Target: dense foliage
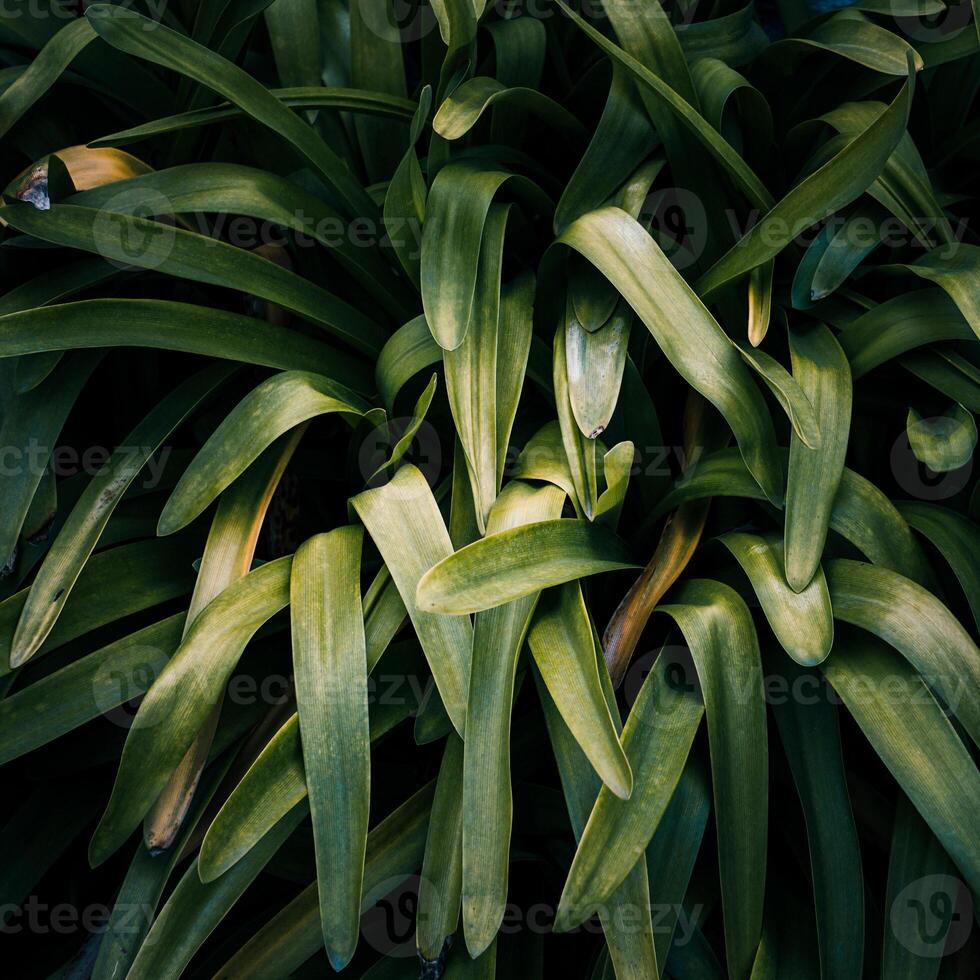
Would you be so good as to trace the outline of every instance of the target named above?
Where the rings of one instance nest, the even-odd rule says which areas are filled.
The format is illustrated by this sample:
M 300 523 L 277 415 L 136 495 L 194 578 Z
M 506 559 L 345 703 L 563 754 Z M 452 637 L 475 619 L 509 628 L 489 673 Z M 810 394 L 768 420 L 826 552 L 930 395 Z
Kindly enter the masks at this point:
M 980 44 L 972 5 L 927 0 L 868 0 L 820 14 L 796 0 L 754 6 L 741 0 L 428 0 L 128 0 L 122 4 L 5 0 L 0 13 L 0 276 L 0 786 L 0 910 L 6 974 L 27 977 L 160 978 L 441 977 L 936 979 L 977 975 L 973 901 L 980 888 L 980 649 L 980 497 L 972 464 L 980 399 L 980 251 L 974 219 L 980 146 Z

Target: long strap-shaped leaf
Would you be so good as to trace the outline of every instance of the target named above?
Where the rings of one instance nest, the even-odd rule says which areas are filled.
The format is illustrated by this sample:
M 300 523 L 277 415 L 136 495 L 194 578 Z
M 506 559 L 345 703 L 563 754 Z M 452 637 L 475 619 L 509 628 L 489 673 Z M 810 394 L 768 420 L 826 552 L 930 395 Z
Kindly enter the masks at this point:
M 184 615 L 178 613 L 159 622 L 151 624 L 82 657 L 0 701 L 0 719 L 5 735 L 0 753 L 0 765 L 52 741 L 143 693 L 154 681 L 180 641 Z
M 464 934 L 471 957 L 479 956 L 490 946 L 504 917 L 507 896 L 513 802 L 510 779 L 510 722 L 517 662 L 538 596 L 536 592 L 476 614 L 475 618 L 463 766 L 463 808 L 462 903 Z M 490 535 L 537 521 L 557 518 L 564 504 L 565 492 L 551 486 L 536 488 L 515 480 L 506 487 L 491 510 L 487 530 Z
M 423 232 L 420 275 L 423 306 L 427 322 L 437 343 L 445 350 L 454 350 L 462 343 L 473 316 L 479 261 L 485 226 L 493 199 L 504 184 L 542 210 L 548 210 L 548 199 L 526 178 L 472 163 L 452 163 L 440 170 L 428 194 Z
M 364 529 L 357 527 L 343 527 L 307 540 L 298 550 L 293 563 L 290 587 L 293 655 L 298 715 L 313 826 L 321 920 L 327 956 L 336 971 L 346 966 L 356 950 L 370 800 L 370 748 L 366 655 L 360 585 L 360 556 Z
M 100 354 L 86 353 L 67 360 L 40 386 L 19 396 L 6 408 L 0 428 L 0 443 L 8 454 L 13 450 L 16 464 L 0 483 L 0 566 L 6 565 L 14 556 L 21 529 L 57 438 L 74 403 L 100 358 Z
M 139 842 L 116 898 L 112 912 L 98 947 L 98 953 L 92 973 L 92 980 L 113 980 L 127 975 L 152 925 L 152 919 L 162 898 L 171 874 L 183 855 L 183 851 L 198 823 L 205 815 L 207 805 L 218 790 L 232 760 L 230 756 L 216 764 L 204 780 L 193 809 L 183 826 L 175 847 L 165 856 L 151 854 Z M 142 913 L 135 916 L 133 909 L 139 909 Z
M 782 660 L 778 669 L 788 680 L 789 697 L 773 699 L 773 709 L 805 817 L 813 884 L 822 977 L 826 980 L 844 980 L 861 975 L 864 946 L 864 891 L 860 848 L 846 782 L 837 715 L 816 672 L 803 670 Z
M 833 641 L 833 614 L 825 576 L 819 569 L 807 587 L 799 594 L 790 589 L 783 575 L 782 543 L 775 534 L 757 535 L 744 532 L 731 532 L 718 538 L 734 556 L 746 573 L 772 629 L 783 648 L 795 661 L 806 666 L 812 666 L 823 661 L 830 652 Z
M 4 136 L 9 130 L 44 94 L 63 73 L 78 53 L 86 47 L 96 35 L 90 24 L 82 18 L 68 23 L 53 36 L 24 71 L 0 96 L 0 137 Z
M 876 486 L 853 470 L 845 468 L 830 514 L 829 526 L 853 544 L 876 564 L 889 568 L 921 584 L 929 584 L 932 574 L 924 554 L 898 510 Z M 716 496 L 731 496 L 763 499 L 761 491 L 746 469 L 736 450 L 721 450 L 704 458 L 690 475 L 658 505 L 654 512 L 655 516 L 684 502 Z
M 449 732 L 437 780 L 418 892 L 418 910 L 416 920 L 416 941 L 419 957 L 428 964 L 436 961 L 443 952 L 447 939 L 456 932 L 460 914 L 462 879 L 463 789 L 463 741 L 453 732 Z
M 942 965 L 942 955 L 956 909 L 960 883 L 955 874 L 955 868 L 932 831 L 903 793 L 898 796 L 890 848 L 885 902 L 883 908 L 886 912 L 882 949 L 881 977 L 891 980 L 935 980 Z M 928 930 L 923 929 L 923 921 L 928 922 Z
M 566 340 L 571 319 L 571 299 L 566 301 L 565 322 L 558 327 L 555 337 L 553 351 L 553 379 L 559 424 L 568 469 L 575 492 L 573 499 L 579 512 L 590 520 L 594 519 L 598 499 L 597 470 L 597 445 L 595 439 L 581 432 L 574 415 L 571 398 L 566 350 Z
M 417 602 L 420 609 L 459 616 L 490 608 L 572 580 L 605 571 L 633 567 L 626 544 L 604 527 L 580 520 L 560 519 L 540 521 L 491 534 L 432 565 L 417 583 Z
M 595 265 L 631 305 L 677 371 L 722 413 L 734 433 L 747 465 L 770 500 L 778 505 L 782 500 L 782 475 L 776 454 L 776 438 L 768 408 L 736 348 L 651 237 L 636 220 L 618 208 L 606 208 L 586 214 L 572 223 L 557 241 L 574 249 Z
M 653 931 L 646 863 L 638 860 L 598 912 L 609 952 L 619 980 L 656 980 L 659 974 Z M 576 740 L 565 723 L 540 674 L 536 671 L 535 676 L 549 737 L 556 761 L 572 829 L 577 842 L 581 836 L 600 791 L 601 785 Z M 615 712 L 614 725 L 617 733 L 621 727 L 612 686 L 607 675 L 601 678 L 605 667 L 597 662 L 608 711 Z
M 947 507 L 916 501 L 903 501 L 896 505 L 901 515 L 913 528 L 932 542 L 949 564 L 965 594 L 976 623 L 980 628 L 980 528 L 968 518 Z
M 888 569 L 848 559 L 835 559 L 826 564 L 826 573 L 835 617 L 876 634 L 903 654 L 955 714 L 975 742 L 980 743 L 980 650 L 963 627 L 943 603 L 923 587 Z
M 948 293 L 976 334 L 980 338 L 980 298 L 976 285 L 980 270 L 980 247 L 962 242 L 958 242 L 947 250 L 940 250 L 943 254 L 932 251 L 915 262 L 902 267 L 907 271 L 936 284 Z
M 584 141 L 588 132 L 575 116 L 559 103 L 535 89 L 522 86 L 508 87 L 496 78 L 477 76 L 458 86 L 441 105 L 433 120 L 433 130 L 447 140 L 458 140 L 472 129 L 486 111 L 495 105 L 515 103 L 530 114 L 538 117 L 573 144 Z
M 86 17 L 99 36 L 116 48 L 178 72 L 211 89 L 239 107 L 246 113 L 287 140 L 321 173 L 336 191 L 350 215 L 375 215 L 377 209 L 369 196 L 356 182 L 341 159 L 334 154 L 313 128 L 288 109 L 248 73 L 209 49 L 159 23 L 154 22 L 132 11 L 107 4 L 97 4 L 86 9 Z
M 210 162 L 177 166 L 112 183 L 71 196 L 66 203 L 142 216 L 159 215 L 162 203 L 174 214 L 217 212 L 223 214 L 243 214 L 280 225 L 319 242 L 371 292 L 371 298 L 404 320 L 416 306 L 411 292 L 392 272 L 376 249 L 365 248 L 339 232 L 344 226 L 344 217 L 320 198 L 281 176 L 261 169 L 236 164 Z
M 479 529 L 483 532 L 498 489 L 497 429 L 498 347 L 501 337 L 501 269 L 508 208 L 502 205 L 492 205 L 484 230 L 475 289 L 472 321 L 460 346 L 443 352 L 447 391 L 459 440 L 466 460 Z M 525 352 L 530 344 L 530 319 L 526 323 Z
M 198 453 L 179 481 L 160 516 L 158 533 L 168 534 L 183 527 L 195 518 L 279 436 L 317 416 L 329 413 L 359 416 L 369 411 L 369 405 L 352 392 L 322 376 L 307 372 L 282 372 L 258 385 L 229 413 Z
M 794 374 L 820 421 L 821 440 L 819 447 L 809 448 L 794 432 L 791 437 L 786 498 L 784 543 L 786 579 L 794 591 L 802 592 L 812 580 L 820 561 L 834 503 L 844 466 L 851 419 L 852 386 L 848 361 L 838 342 L 827 327 L 819 324 L 806 328 L 790 330 L 790 344 Z
M 216 980 L 277 980 L 295 970 L 320 949 L 323 941 L 315 881 L 306 888 L 258 931 L 215 975 Z M 365 867 L 363 912 L 380 897 L 376 890 L 383 884 L 385 892 L 417 870 L 422 861 L 435 783 L 429 783 L 374 827 L 369 834 Z
M 290 87 L 267 90 L 271 95 L 287 107 L 312 110 L 325 109 L 375 115 L 401 121 L 410 120 L 416 107 L 414 102 L 394 96 L 351 88 L 317 87 Z M 211 107 L 204 107 L 161 118 L 93 140 L 90 146 L 120 146 L 159 135 L 233 119 L 246 113 L 239 105 L 222 104 Z
M 727 585 L 698 578 L 685 584 L 674 602 L 657 608 L 674 619 L 687 641 L 698 673 L 705 706 L 711 755 L 726 952 L 731 977 L 748 977 L 762 928 L 768 825 L 768 757 L 765 700 L 761 659 L 754 624 L 744 601 Z
M 363 393 L 371 393 L 374 385 L 371 369 L 362 361 L 297 332 L 249 317 L 207 307 L 158 300 L 98 299 L 33 309 L 0 317 L 0 356 L 88 348 L 136 346 L 188 352 L 286 370 L 312 370 Z
M 416 600 L 416 590 L 426 570 L 453 553 L 451 541 L 434 497 L 422 473 L 410 464 L 399 469 L 392 481 L 382 487 L 366 491 L 352 498 L 351 503 L 381 553 L 401 596 L 430 666 L 439 693 L 456 730 L 462 735 L 465 721 L 473 629 L 467 619 L 442 615 Z
M 43 656 L 72 640 L 109 623 L 189 593 L 194 585 L 193 559 L 199 552 L 199 543 L 194 535 L 182 535 L 168 540 L 149 539 L 108 549 L 93 555 L 83 568 L 68 604 L 45 642 L 35 656 Z M 0 603 L 0 651 L 8 650 L 30 589 L 23 589 Z M 8 658 L 0 656 L 0 679 L 11 675 Z
M 94 549 L 105 526 L 123 495 L 150 457 L 168 436 L 229 374 L 227 367 L 211 367 L 181 384 L 162 400 L 128 436 L 102 469 L 92 478 L 73 509 L 44 560 L 32 586 L 20 618 L 11 648 L 10 664 L 16 668 L 33 656 L 47 637 L 61 613 L 84 565 Z
M 571 582 L 548 591 L 542 596 L 528 634 L 528 643 L 541 677 L 561 717 L 598 776 L 618 796 L 627 800 L 632 792 L 632 773 L 621 744 L 601 683 L 592 628 L 579 583 Z
M 184 627 L 184 635 L 203 609 L 226 588 L 246 575 L 250 570 L 260 529 L 273 494 L 302 434 L 301 428 L 288 433 L 267 449 L 222 495 L 209 532 Z M 144 840 L 151 852 L 166 849 L 172 845 L 196 792 L 197 783 L 208 757 L 220 717 L 220 704 L 213 710 L 144 820 Z
M 196 867 L 192 862 L 168 899 L 145 939 L 127 977 L 133 980 L 177 980 L 192 957 L 301 821 L 305 811 L 301 808 L 296 808 L 283 817 L 272 832 L 236 866 L 216 881 L 203 883 L 198 876 Z
M 304 763 L 298 715 L 294 713 L 269 740 L 230 793 L 213 819 L 202 842 L 197 864 L 201 881 L 211 881 L 222 875 L 268 834 L 278 821 L 298 804 L 306 811 L 309 792 Z M 370 719 L 370 737 L 373 744 L 418 708 L 415 697 L 397 698 L 392 696 L 388 705 L 374 704 Z
M 980 773 L 956 731 L 913 667 L 888 647 L 872 637 L 862 636 L 838 643 L 834 654 L 820 667 L 880 757 L 976 893 L 980 885 L 980 819 L 975 801 L 980 797 Z
M 243 650 L 258 628 L 288 603 L 291 555 L 259 567 L 213 600 L 192 625 L 181 646 L 154 683 L 141 704 L 127 738 L 110 801 L 90 844 L 90 861 L 98 866 L 120 846 L 150 807 L 193 742 L 198 730 L 221 697 L 226 683 Z
M 723 285 L 774 257 L 803 230 L 857 199 L 879 175 L 906 130 L 914 89 L 915 65 L 911 48 L 907 54 L 907 81 L 893 101 L 865 130 L 818 170 L 800 182 L 747 232 L 696 284 L 699 294 L 706 297 Z
M 613 60 L 625 68 L 641 85 L 641 92 L 651 92 L 726 171 L 754 207 L 768 209 L 772 207 L 772 198 L 762 181 L 714 127 L 710 125 L 693 104 L 666 81 L 631 54 L 621 48 L 572 10 L 561 0 L 557 0 L 559 8 L 570 20 Z
M 945 340 L 973 341 L 975 337 L 968 323 L 948 295 L 939 289 L 924 289 L 890 299 L 874 306 L 847 326 L 840 334 L 839 341 L 851 365 L 852 377 L 856 380 L 880 365 L 910 350 Z
M 318 286 L 258 254 L 221 241 L 163 223 L 110 210 L 83 207 L 72 204 L 55 204 L 43 212 L 30 205 L 17 203 L 0 208 L 0 219 L 22 232 L 65 247 L 89 250 L 113 261 L 205 283 L 246 291 L 300 315 L 365 353 L 374 354 L 381 349 L 386 336 L 381 327 L 357 309 Z
M 623 729 L 622 744 L 633 774 L 633 791 L 628 801 L 618 797 L 607 787 L 602 785 L 585 827 L 562 893 L 555 925 L 557 931 L 569 930 L 589 917 L 598 908 L 603 906 L 638 862 L 642 862 L 645 849 L 656 830 L 678 782 L 705 709 L 689 670 L 665 648 L 651 667 Z
M 656 949 L 658 962 L 666 964 L 683 908 L 683 903 L 703 840 L 711 808 L 711 790 L 709 766 L 701 753 L 695 751 L 690 754 L 678 785 L 646 851 L 645 860 L 649 882 L 651 908 L 657 910 Z

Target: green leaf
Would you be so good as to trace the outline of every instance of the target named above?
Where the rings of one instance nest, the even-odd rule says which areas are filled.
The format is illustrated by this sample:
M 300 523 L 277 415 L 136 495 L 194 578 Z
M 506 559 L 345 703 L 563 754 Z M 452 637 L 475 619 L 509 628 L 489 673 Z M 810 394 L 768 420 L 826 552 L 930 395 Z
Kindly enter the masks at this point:
M 417 105 L 409 100 L 380 93 L 351 88 L 315 86 L 268 89 L 269 94 L 285 107 L 309 110 L 324 109 L 366 114 L 403 122 L 410 121 Z M 125 145 L 155 136 L 225 121 L 253 113 L 238 103 L 230 104 L 225 102 L 215 106 L 204 107 L 161 118 L 93 140 L 89 145 L 93 147 Z
M 956 715 L 975 742 L 980 741 L 980 651 L 967 632 L 943 603 L 923 587 L 886 568 L 846 559 L 834 559 L 825 565 L 835 617 L 876 634 L 896 648 L 909 661 Z
M 13 403 L 7 407 L 0 424 L 0 443 L 8 454 L 13 450 L 13 465 L 7 464 L 14 471 L 5 475 L 0 492 L 0 565 L 5 565 L 14 558 L 21 529 L 58 437 L 74 402 L 101 358 L 101 354 L 80 354 L 62 363 L 40 386 L 17 396 Z
M 860 846 L 846 781 L 837 713 L 818 674 L 781 661 L 778 670 L 788 684 L 786 694 L 772 699 L 774 715 L 804 813 L 812 877 L 822 978 L 837 980 L 861 975 L 864 946 L 864 888 Z
M 785 71 L 797 62 L 795 48 L 802 57 L 814 49 L 827 51 L 883 74 L 903 76 L 910 72 L 909 63 L 910 58 L 916 71 L 923 68 L 922 59 L 909 44 L 896 34 L 871 22 L 855 10 L 844 10 L 819 21 L 802 35 L 780 41 L 770 47 L 765 57 L 786 66 Z
M 573 414 L 568 369 L 567 345 L 568 325 L 573 321 L 570 298 L 566 303 L 565 327 L 560 326 L 556 332 L 553 350 L 553 381 L 562 443 L 567 466 L 574 491 L 573 498 L 577 512 L 582 514 L 590 520 L 594 519 L 598 495 L 597 444 L 591 433 L 583 434 Z
M 424 316 L 419 316 L 404 324 L 387 340 L 378 357 L 376 367 L 376 386 L 389 414 L 393 414 L 395 401 L 399 393 L 408 381 L 426 368 L 441 361 L 443 352 L 433 339 Z
M 625 70 L 614 64 L 611 84 L 603 111 L 588 147 L 564 188 L 555 212 L 554 229 L 559 234 L 575 219 L 603 204 L 657 143 L 636 88 Z
M 887 918 L 884 930 L 882 956 L 882 974 L 900 980 L 935 980 L 941 966 L 941 948 L 927 940 L 928 935 L 947 936 L 955 914 L 958 884 L 952 863 L 928 825 L 905 796 L 900 794 L 896 808 L 889 857 L 885 905 Z M 925 934 L 920 925 L 922 913 L 927 910 L 929 915 L 929 933 Z
M 488 109 L 505 104 L 509 106 L 515 104 L 530 115 L 536 116 L 573 144 L 583 142 L 587 136 L 587 131 L 574 115 L 559 103 L 535 89 L 522 86 L 509 87 L 494 78 L 482 76 L 467 80 L 457 87 L 440 106 L 433 120 L 433 130 L 448 141 L 458 140 L 469 132 Z
M 279 436 L 317 416 L 329 413 L 358 416 L 368 412 L 369 405 L 352 392 L 324 377 L 308 372 L 293 371 L 275 375 L 253 389 L 225 418 L 198 453 L 177 484 L 160 517 L 158 533 L 169 534 L 192 522 L 225 489 Z
M 636 221 L 617 208 L 605 208 L 580 217 L 566 229 L 558 240 L 586 257 L 610 280 L 639 316 L 676 370 L 723 414 L 735 434 L 746 463 L 772 502 L 782 500 L 782 478 L 776 458 L 775 436 L 766 406 L 735 346 L 651 238 Z
M 455 350 L 443 352 L 447 390 L 457 432 L 469 473 L 478 528 L 483 532 L 499 487 L 510 428 L 515 414 L 531 339 L 530 290 L 525 286 L 522 293 L 527 309 L 517 310 L 512 293 L 506 310 L 501 292 L 501 265 L 508 208 L 492 204 L 485 228 L 474 298 L 473 320 L 461 344 Z
M 18 667 L 32 657 L 42 645 L 63 610 L 82 569 L 98 542 L 100 536 L 119 501 L 145 464 L 170 434 L 230 374 L 226 367 L 217 366 L 204 370 L 177 387 L 124 439 L 119 448 L 87 485 L 46 556 L 28 594 L 12 643 L 10 658 L 11 667 Z
M 958 241 L 944 249 L 930 251 L 915 262 L 900 267 L 905 271 L 936 284 L 950 296 L 976 334 L 980 338 L 980 297 L 976 284 L 980 269 L 980 247 Z
M 564 886 L 554 929 L 563 932 L 586 920 L 596 909 L 604 906 L 642 856 L 659 823 L 677 785 L 705 708 L 684 667 L 666 647 L 651 667 L 624 726 L 622 744 L 633 773 L 633 792 L 628 801 L 619 798 L 606 785 L 601 788 L 578 844 L 578 848 Z
M 191 864 L 166 902 L 146 937 L 127 975 L 134 980 L 179 977 L 193 956 L 299 823 L 303 815 L 302 809 L 294 809 L 281 820 L 265 839 L 231 870 L 215 881 L 204 883 L 199 879 L 195 864 Z
M 287 604 L 291 555 L 262 565 L 218 596 L 193 623 L 179 649 L 156 679 L 141 704 L 127 738 L 110 801 L 91 842 L 89 852 L 91 864 L 98 866 L 119 848 L 155 800 L 192 743 L 199 728 L 221 698 L 226 683 L 243 650 L 258 628 Z
M 420 94 L 419 102 L 412 119 L 408 146 L 391 179 L 385 196 L 383 209 L 385 226 L 390 240 L 400 263 L 416 288 L 420 288 L 421 230 L 424 221 L 427 191 L 416 148 L 428 119 L 432 98 L 432 88 L 426 85 Z
M 365 353 L 378 353 L 386 337 L 380 327 L 354 307 L 258 254 L 163 223 L 102 209 L 83 208 L 75 205 L 53 205 L 43 213 L 29 205 L 19 204 L 0 208 L 0 218 L 24 233 L 67 247 L 85 249 L 99 254 L 111 261 L 154 270 L 179 277 L 245 291 L 297 313 Z
M 548 201 L 529 179 L 478 164 L 461 162 L 450 164 L 441 169 L 433 182 L 427 198 L 420 267 L 422 299 L 426 320 L 437 343 L 445 350 L 454 351 L 462 342 L 473 318 L 479 259 L 485 227 L 494 197 L 504 184 L 540 210 L 549 210 Z
M 460 914 L 462 879 L 463 791 L 463 741 L 453 732 L 449 732 L 436 784 L 433 808 L 425 844 L 425 852 L 419 884 L 416 924 L 416 941 L 419 957 L 426 962 L 436 961 L 443 950 L 446 940 L 456 932 Z
M 293 652 L 297 705 L 317 861 L 320 915 L 327 954 L 335 970 L 343 969 L 354 955 L 359 935 L 359 913 L 370 804 L 370 743 L 365 642 L 360 590 L 360 556 L 363 528 L 343 527 L 307 540 L 298 550 L 292 566 L 290 590 Z
M 784 536 L 786 578 L 793 591 L 802 592 L 813 578 L 824 548 L 831 513 L 843 471 L 851 421 L 852 384 L 847 358 L 829 329 L 819 324 L 807 328 L 790 330 L 790 344 L 794 374 L 820 420 L 821 440 L 819 448 L 809 448 L 794 434 L 791 438 L 789 457 Z
M 258 537 L 273 495 L 297 445 L 298 433 L 293 432 L 278 439 L 222 494 L 211 525 L 184 625 L 183 639 L 192 623 L 216 596 L 246 575 L 251 569 Z M 196 793 L 196 787 L 209 757 L 221 714 L 220 704 L 214 708 L 144 819 L 143 834 L 146 845 L 150 850 L 159 851 L 171 848 Z
M 626 545 L 610 531 L 582 520 L 560 519 L 542 521 L 493 533 L 432 565 L 417 584 L 417 599 L 419 607 L 432 613 L 448 613 L 456 616 L 491 608 L 550 587 L 604 571 L 633 567 Z
M 610 957 L 621 980 L 647 980 L 660 977 L 655 947 L 646 864 L 642 861 L 637 861 L 618 887 L 598 910 Z M 539 673 L 535 672 L 537 687 L 568 810 L 569 817 L 576 840 L 580 839 L 600 790 L 600 783 L 583 752 L 565 723 Z M 612 715 L 616 732 L 621 728 L 612 687 L 603 663 L 596 661 L 607 707 Z
M 980 775 L 962 741 L 914 668 L 901 657 L 873 638 L 862 636 L 844 644 L 820 668 L 890 771 L 974 891 L 980 884 L 980 848 L 977 843 L 975 802 L 980 792 Z
M 45 93 L 58 79 L 73 60 L 97 35 L 87 21 L 79 19 L 68 23 L 55 34 L 26 69 L 0 96 L 0 136 L 5 136 L 10 129 Z
M 541 678 L 565 724 L 596 773 L 615 795 L 627 800 L 632 792 L 633 781 L 629 763 L 624 753 L 601 685 L 592 628 L 579 583 L 571 582 L 545 592 L 537 608 L 528 635 L 528 643 Z
M 846 327 L 839 336 L 840 344 L 850 362 L 852 377 L 855 381 L 882 364 L 910 350 L 944 340 L 971 340 L 975 337 L 969 325 L 949 297 L 939 289 L 926 289 L 896 297 L 873 307 Z
M 110 346 L 145 347 L 207 355 L 285 370 L 312 370 L 366 394 L 374 388 L 370 370 L 364 362 L 305 335 L 249 317 L 195 305 L 156 300 L 107 299 L 91 300 L 33 309 L 0 317 L 0 356 Z
M 416 590 L 426 570 L 453 553 L 452 544 L 435 500 L 422 472 L 410 464 L 399 469 L 392 481 L 383 487 L 365 491 L 351 499 L 351 504 L 381 553 L 401 596 L 430 666 L 439 693 L 456 730 L 461 734 L 464 729 L 473 632 L 467 619 L 442 615 L 416 598 Z
M 154 681 L 180 643 L 184 614 L 178 613 L 108 644 L 0 701 L 0 721 L 6 734 L 0 757 L 0 762 L 7 762 L 44 745 L 144 693 Z
M 510 731 L 517 662 L 538 597 L 535 592 L 479 613 L 475 616 L 463 769 L 462 863 L 462 916 L 466 945 L 472 958 L 487 951 L 503 920 L 508 893 L 508 872 L 513 803 L 510 781 Z M 491 510 L 487 530 L 490 535 L 558 517 L 566 495 L 555 487 L 534 488 L 515 480 L 506 487 Z
M 683 911 L 683 902 L 703 840 L 711 807 L 711 787 L 708 766 L 697 752 L 691 752 L 678 785 L 646 851 L 645 862 L 650 883 L 650 903 L 658 912 L 656 952 L 658 962 L 667 963 L 672 941 L 678 926 L 679 912 Z
M 853 544 L 873 562 L 896 571 L 921 584 L 930 583 L 932 575 L 926 558 L 898 510 L 876 486 L 857 473 L 845 467 L 830 512 L 829 526 Z M 654 517 L 669 512 L 683 503 L 718 496 L 763 499 L 761 490 L 746 469 L 743 461 L 736 450 L 724 449 L 704 457 L 656 507 Z
M 199 877 L 206 882 L 218 879 L 255 847 L 290 810 L 297 806 L 305 812 L 309 793 L 306 777 L 298 714 L 294 713 L 272 736 L 232 790 L 212 820 L 202 841 L 197 863 Z M 408 716 L 418 706 L 409 698 L 395 698 L 392 704 L 383 706 L 374 704 L 370 719 L 370 737 L 373 745 Z M 320 945 L 324 941 L 320 932 Z
M 346 221 L 340 213 L 323 200 L 289 180 L 259 169 L 235 164 L 211 162 L 176 166 L 83 191 L 67 199 L 69 204 L 146 217 L 172 212 L 176 214 L 212 212 L 247 215 L 292 230 L 301 242 L 311 238 L 330 250 L 330 254 L 368 290 L 372 298 L 393 316 L 403 319 L 411 313 L 417 301 L 412 292 L 392 272 L 376 249 L 363 247 L 362 241 L 346 231 Z
M 768 755 L 764 685 L 760 652 L 750 612 L 736 592 L 721 583 L 696 578 L 683 585 L 674 602 L 657 607 L 674 619 L 687 640 L 700 682 L 710 743 L 726 953 L 730 976 L 747 976 L 761 935 L 765 886 L 768 827 Z
M 321 948 L 323 940 L 319 918 L 316 882 L 303 890 L 275 916 L 250 937 L 249 941 L 220 969 L 219 976 L 255 979 L 287 974 L 296 969 Z M 376 889 L 382 884 L 388 889 L 417 870 L 422 861 L 435 783 L 430 782 L 374 827 L 369 834 L 365 864 L 363 913 L 380 897 Z
M 794 661 L 805 666 L 813 666 L 823 661 L 829 655 L 833 642 L 833 614 L 826 578 L 819 568 L 809 584 L 799 593 L 790 588 L 783 575 L 783 545 L 777 534 L 756 535 L 743 532 L 729 532 L 719 538 L 737 560 L 749 579 L 771 628 L 782 647 Z
M 566 318 L 564 343 L 569 402 L 576 421 L 583 436 L 589 439 L 596 439 L 608 426 L 618 401 L 624 372 L 632 317 L 626 304 L 620 301 L 610 319 L 595 331 L 586 331 L 576 317 Z
M 949 564 L 965 594 L 976 623 L 980 626 L 980 530 L 974 522 L 951 509 L 934 504 L 912 501 L 904 501 L 897 504 L 898 511 L 911 527 L 929 540 L 938 550 Z
M 760 219 L 695 285 L 700 296 L 708 296 L 727 282 L 734 280 L 776 255 L 802 231 L 858 198 L 878 176 L 906 129 L 914 88 L 914 66 L 910 48 L 907 63 L 908 80 L 892 103 L 859 135 L 854 138 L 829 161 L 798 184 Z
M 161 24 L 153 22 L 133 11 L 106 4 L 96 4 L 87 8 L 85 17 L 101 38 L 117 49 L 178 72 L 219 94 L 260 123 L 270 128 L 289 143 L 318 170 L 337 193 L 346 211 L 353 216 L 375 214 L 376 210 L 370 198 L 350 175 L 342 160 L 333 153 L 312 128 L 288 110 L 262 85 L 243 70 L 214 52 Z

